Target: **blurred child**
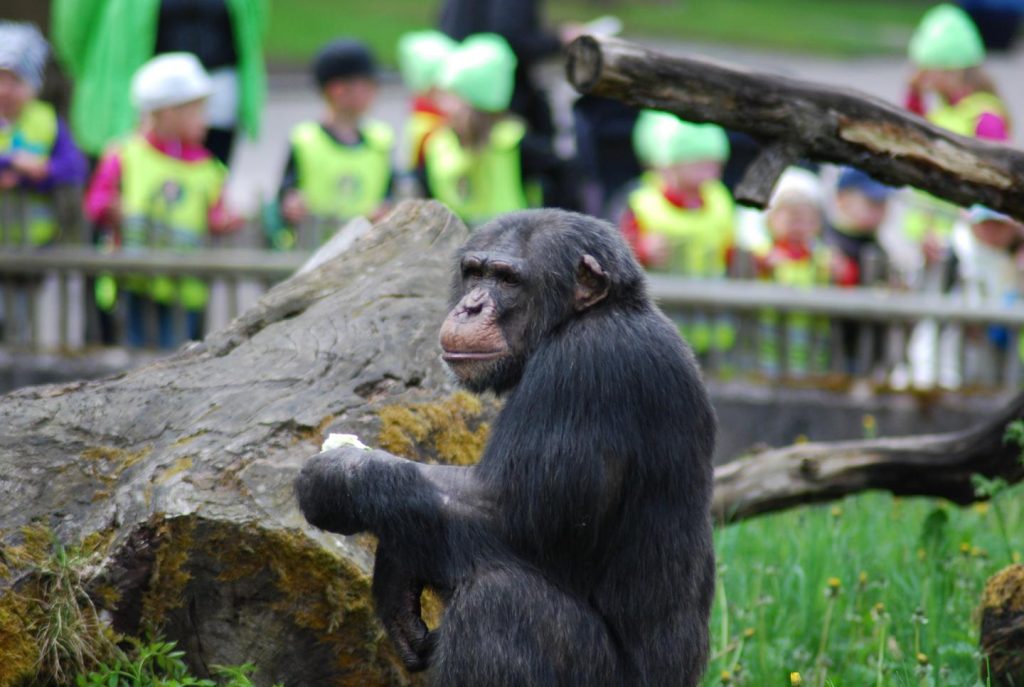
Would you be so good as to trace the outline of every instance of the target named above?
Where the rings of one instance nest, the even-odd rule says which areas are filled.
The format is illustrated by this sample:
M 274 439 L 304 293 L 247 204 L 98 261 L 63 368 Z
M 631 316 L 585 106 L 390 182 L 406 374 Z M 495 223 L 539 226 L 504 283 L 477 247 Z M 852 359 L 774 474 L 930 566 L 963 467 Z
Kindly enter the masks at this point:
M 924 15 L 909 44 L 909 56 L 916 69 L 910 81 L 906 104 L 909 110 L 927 118 L 934 123 L 961 135 L 994 140 L 1007 140 L 1009 136 L 1009 120 L 1007 108 L 997 93 L 994 83 L 982 68 L 986 56 L 981 36 L 971 18 L 962 9 L 950 4 L 942 4 L 932 8 Z
M 982 68 L 986 56 L 984 45 L 976 26 L 964 10 L 949 4 L 941 4 L 928 10 L 915 30 L 909 45 L 908 54 L 916 70 L 910 80 L 906 105 L 909 110 L 925 117 L 937 125 L 961 135 L 1003 141 L 1009 138 L 1009 114 L 992 81 Z M 907 207 L 902 225 L 907 239 L 920 247 L 920 267 L 912 279 L 920 290 L 938 292 L 948 290 L 953 272 L 949 268 L 951 257 L 950 234 L 960 212 L 956 205 L 919 191 L 914 191 L 906 196 Z M 914 386 L 930 389 L 936 382 L 936 367 L 939 327 L 935 320 L 925 320 L 915 326 L 908 350 Z M 942 384 L 948 386 L 957 380 L 947 379 Z
M 85 197 L 85 210 L 91 220 L 112 230 L 117 244 L 127 251 L 141 251 L 151 248 L 193 251 L 205 246 L 209 235 L 237 230 L 244 220 L 225 209 L 223 192 L 227 169 L 202 145 L 206 132 L 205 101 L 211 90 L 211 81 L 197 59 L 190 53 L 165 53 L 150 60 L 137 71 L 132 81 L 132 101 L 144 119 L 138 132 L 114 146 L 102 157 Z M 147 309 L 156 310 L 157 345 L 169 349 L 181 341 L 176 334 L 172 307 L 176 305 L 185 309 L 186 339 L 200 338 L 203 310 L 209 298 L 206 283 L 195 278 L 151 277 L 133 276 L 117 281 L 127 303 L 126 337 L 130 346 L 143 346 L 151 343 L 146 331 Z M 116 291 L 112 279 L 97 280 L 97 299 L 101 307 L 112 308 Z
M 318 245 L 328 239 L 338 225 L 358 216 L 374 219 L 385 211 L 392 180 L 391 156 L 394 140 L 392 129 L 382 122 L 364 119 L 377 94 L 376 65 L 373 56 L 363 42 L 342 37 L 321 48 L 313 63 L 313 72 L 326 108 L 321 120 L 301 122 L 292 131 L 288 161 L 279 191 L 281 213 L 293 229 L 273 238 L 279 247 L 289 247 L 295 244 L 294 230 L 311 219 L 319 226 L 311 244 Z
M 425 172 L 430 195 L 448 206 L 468 224 L 477 225 L 499 214 L 529 207 L 528 190 L 524 177 L 530 177 L 530 170 L 522 149 L 527 132 L 523 121 L 507 112 L 514 88 L 516 58 L 506 40 L 495 34 L 476 34 L 469 37 L 446 59 L 439 78 L 439 85 L 443 90 L 441 101 L 448 122 L 432 134 L 425 144 Z M 539 205 L 539 198 L 534 198 L 534 205 Z
M 15 188 L 25 192 L 27 233 L 19 223 L 7 229 L 7 240 L 17 244 L 44 245 L 56 239 L 58 229 L 50 195 L 57 186 L 82 183 L 86 174 L 85 160 L 77 148 L 64 121 L 57 116 L 52 106 L 36 98 L 42 83 L 49 47 L 35 26 L 25 23 L 0 22 L 0 194 Z
M 984 72 L 985 50 L 981 37 L 973 21 L 962 9 L 950 4 L 940 4 L 927 11 L 910 40 L 908 55 L 916 70 L 910 80 L 906 103 L 907 109 L 950 131 L 965 136 L 1000 141 L 1008 140 L 1010 131 L 1008 111 L 990 77 Z M 959 211 L 954 205 L 924 193 L 914 193 L 904 224 L 909 239 L 921 244 L 926 265 L 935 265 L 946 255 L 950 231 Z
M 886 281 L 884 251 L 879 239 L 879 232 L 887 214 L 889 198 L 893 190 L 856 168 L 848 167 L 840 171 L 824 231 L 824 241 L 833 251 L 833 281 L 840 286 L 852 286 Z
M 843 287 L 885 285 L 890 281 L 887 257 L 879 236 L 882 225 L 886 218 L 892 189 L 856 168 L 848 167 L 841 170 L 836 183 L 835 192 L 827 209 L 823 242 L 830 248 L 832 282 Z M 837 325 L 845 367 L 848 372 L 858 375 L 865 375 L 884 359 L 886 344 L 891 332 L 882 324 L 875 325 L 839 318 Z M 872 327 L 871 336 L 865 339 L 861 336 L 865 327 Z M 862 342 L 871 343 L 870 349 L 861 348 Z
M 1024 234 L 1024 225 L 1012 218 L 979 205 L 974 205 L 953 228 L 952 246 L 957 266 L 954 291 L 962 295 L 967 305 L 976 307 L 1013 305 L 1020 299 L 1020 251 Z M 996 382 L 1001 369 L 993 355 L 998 350 L 1010 355 L 1019 355 L 1018 351 L 1007 351 L 1010 337 L 1005 327 L 991 326 L 986 329 L 968 329 L 966 333 L 970 344 L 962 356 L 965 332 L 960 326 L 946 325 L 937 332 L 938 347 L 920 348 L 911 360 L 915 386 L 928 389 L 937 382 L 941 388 L 952 390 L 960 388 L 965 378 L 985 377 L 988 382 Z
M 620 228 L 643 264 L 650 269 L 696 278 L 720 279 L 727 276 L 727 262 L 734 235 L 735 209 L 732 197 L 720 180 L 724 163 L 730 153 L 725 131 L 715 125 L 686 122 L 669 113 L 648 110 L 640 113 L 634 129 L 633 142 L 638 157 L 648 171 L 641 177 L 638 188 L 629 194 L 628 206 L 620 221 Z M 684 334 L 697 353 L 702 354 L 712 349 L 725 350 L 733 346 L 735 329 L 724 320 L 713 323 L 703 316 L 696 315 L 683 325 Z
M 648 110 L 641 113 L 634 129 L 634 146 L 642 164 L 650 170 L 641 177 L 639 187 L 630 194 L 627 209 L 620 221 L 620 227 L 644 265 L 652 270 L 667 271 L 691 277 L 718 278 L 725 276 L 727 251 L 732 241 L 734 226 L 734 201 L 719 179 L 729 150 L 725 131 L 713 124 L 692 124 L 668 113 Z
M 806 287 L 830 283 L 830 253 L 821 240 L 824 218 L 822 210 L 820 181 L 815 173 L 794 166 L 784 173 L 777 184 L 765 215 L 765 219 L 772 243 L 758 260 L 759 271 L 762 277 L 779 284 L 796 287 Z M 786 370 L 791 377 L 804 377 L 810 372 L 823 373 L 827 367 L 829 325 L 827 320 L 796 311 L 783 317 L 776 312 L 767 310 L 761 313 L 759 331 L 759 356 L 762 372 L 773 377 L 779 375 L 781 360 L 778 349 L 780 337 L 785 338 Z
M 404 83 L 413 95 L 412 112 L 406 126 L 405 136 L 408 153 L 407 170 L 413 174 L 421 189 L 426 189 L 424 161 L 426 139 L 438 128 L 444 124 L 445 118 L 441 105 L 438 101 L 439 93 L 437 86 L 438 77 L 446 59 L 457 48 L 457 43 L 439 31 L 428 30 L 408 33 L 401 37 L 398 44 L 398 64 Z

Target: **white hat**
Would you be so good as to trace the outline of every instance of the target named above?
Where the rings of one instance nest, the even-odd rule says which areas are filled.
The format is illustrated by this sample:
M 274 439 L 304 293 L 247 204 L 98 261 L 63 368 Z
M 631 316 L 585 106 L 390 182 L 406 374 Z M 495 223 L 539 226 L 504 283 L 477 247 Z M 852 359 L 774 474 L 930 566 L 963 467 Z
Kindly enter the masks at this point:
M 183 104 L 207 97 L 212 93 L 212 83 L 208 75 L 197 58 L 192 53 L 178 52 L 158 55 L 147 62 L 136 72 L 132 79 L 131 90 L 133 104 L 143 113 Z
M 821 181 L 815 173 L 800 167 L 789 167 L 782 174 L 776 184 L 772 194 L 769 206 L 775 206 L 780 200 L 801 201 L 820 205 L 822 197 Z
M 30 85 L 32 89 L 37 90 L 41 87 L 49 50 L 48 44 L 36 27 L 32 24 L 0 21 L 0 69 L 11 71 Z

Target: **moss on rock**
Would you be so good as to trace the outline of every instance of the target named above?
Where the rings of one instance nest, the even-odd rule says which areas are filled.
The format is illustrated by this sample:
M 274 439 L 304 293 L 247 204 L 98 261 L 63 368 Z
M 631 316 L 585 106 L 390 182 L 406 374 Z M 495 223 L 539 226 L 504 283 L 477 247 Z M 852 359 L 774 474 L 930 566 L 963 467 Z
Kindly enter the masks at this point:
M 1015 564 L 1005 568 L 988 580 L 983 594 L 982 605 L 983 610 L 991 610 L 999 614 L 1008 613 L 1024 612 L 1024 564 Z
M 471 465 L 479 460 L 489 434 L 489 424 L 483 420 L 485 413 L 484 403 L 478 397 L 462 390 L 438 401 L 405 405 L 391 405 L 381 408 L 378 414 L 381 422 L 378 443 L 381 448 L 396 455 L 418 460 L 430 460 L 457 465 Z

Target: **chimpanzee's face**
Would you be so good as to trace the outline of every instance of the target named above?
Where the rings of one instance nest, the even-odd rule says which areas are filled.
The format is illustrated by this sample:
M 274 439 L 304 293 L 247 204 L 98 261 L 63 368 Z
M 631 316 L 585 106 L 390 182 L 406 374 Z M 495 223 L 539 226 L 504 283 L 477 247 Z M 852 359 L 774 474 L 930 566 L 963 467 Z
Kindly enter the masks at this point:
M 444 360 L 462 385 L 476 392 L 491 389 L 500 392 L 515 385 L 521 372 L 527 339 L 528 309 L 524 301 L 530 288 L 528 270 L 524 260 L 517 256 L 500 252 L 470 251 L 461 256 L 458 293 L 459 299 L 442 326 L 440 337 Z
M 605 298 L 610 283 L 600 264 L 580 246 L 570 246 L 560 254 L 545 253 L 543 240 L 538 243 L 530 238 L 544 232 L 557 233 L 557 227 L 539 228 L 540 222 L 528 222 L 511 215 L 477 231 L 460 253 L 451 300 L 454 304 L 441 328 L 440 337 L 442 357 L 461 385 L 475 392 L 491 390 L 501 394 L 517 384 L 531 355 L 553 329 Z M 535 215 L 538 221 L 546 215 Z

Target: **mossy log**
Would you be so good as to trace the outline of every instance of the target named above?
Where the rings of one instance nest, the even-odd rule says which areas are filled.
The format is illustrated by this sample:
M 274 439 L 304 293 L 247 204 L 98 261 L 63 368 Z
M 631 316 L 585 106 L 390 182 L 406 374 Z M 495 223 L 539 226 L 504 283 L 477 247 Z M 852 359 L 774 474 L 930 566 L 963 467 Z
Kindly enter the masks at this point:
M 22 389 L 0 398 L 0 686 L 15 685 L 35 668 L 33 612 L 18 589 L 32 580 L 34 566 L 47 556 L 41 529 L 95 553 L 103 572 L 90 583 L 93 600 L 123 633 L 158 626 L 185 651 L 200 676 L 215 664 L 257 663 L 259 686 L 281 681 L 289 687 L 410 683 L 375 619 L 369 594 L 372 541 L 328 535 L 308 528 L 295 506 L 291 483 L 299 467 L 330 431 L 350 432 L 399 455 L 461 463 L 478 455 L 486 434 L 487 402 L 456 392 L 438 358 L 437 331 L 445 313 L 451 254 L 468 236 L 466 228 L 439 203 L 405 204 L 337 259 L 279 285 L 228 327 L 154 364 L 103 380 Z
M 1024 684 L 1024 565 L 1016 564 L 1007 567 L 989 579 L 984 590 L 981 607 L 981 636 L 980 640 L 982 652 L 981 675 L 983 680 L 994 687 L 1019 687 Z

